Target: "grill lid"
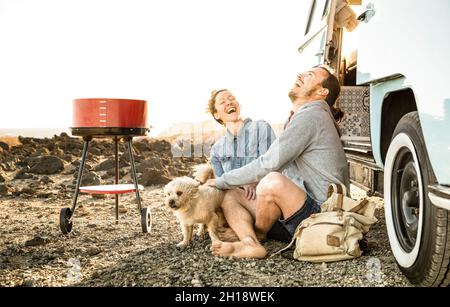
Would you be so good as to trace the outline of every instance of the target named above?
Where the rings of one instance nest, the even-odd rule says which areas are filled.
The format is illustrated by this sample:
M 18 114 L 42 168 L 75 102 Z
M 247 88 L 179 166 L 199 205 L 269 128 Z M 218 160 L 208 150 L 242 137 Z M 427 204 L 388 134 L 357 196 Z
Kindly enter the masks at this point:
M 73 135 L 145 135 L 148 130 L 147 121 L 147 103 L 145 100 L 123 99 L 98 98 L 73 99 L 73 124 L 71 128 Z

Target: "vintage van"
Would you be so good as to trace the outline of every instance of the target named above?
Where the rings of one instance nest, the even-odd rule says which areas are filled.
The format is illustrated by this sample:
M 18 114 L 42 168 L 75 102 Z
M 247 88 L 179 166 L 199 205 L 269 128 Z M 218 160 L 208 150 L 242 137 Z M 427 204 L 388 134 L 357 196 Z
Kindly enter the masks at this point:
M 401 270 L 413 284 L 428 286 L 448 286 L 450 282 L 450 51 L 450 0 L 423 1 L 415 0 L 312 0 L 302 43 L 299 49 L 301 57 L 312 64 L 327 64 L 334 69 L 342 85 L 342 92 L 337 105 L 347 114 L 340 124 L 343 133 L 342 138 L 350 166 L 350 175 L 353 183 L 365 189 L 370 194 L 384 195 L 386 225 L 392 252 Z

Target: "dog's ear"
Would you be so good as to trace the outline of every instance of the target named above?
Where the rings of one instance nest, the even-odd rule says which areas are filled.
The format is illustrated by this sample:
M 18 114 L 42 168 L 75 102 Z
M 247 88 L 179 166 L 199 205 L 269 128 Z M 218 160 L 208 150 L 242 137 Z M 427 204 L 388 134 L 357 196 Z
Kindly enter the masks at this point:
M 199 192 L 199 189 L 200 183 L 196 181 L 191 178 L 189 178 L 190 180 L 188 185 L 184 186 L 183 191 L 184 191 L 183 196 L 188 198 L 192 198 L 196 196 Z

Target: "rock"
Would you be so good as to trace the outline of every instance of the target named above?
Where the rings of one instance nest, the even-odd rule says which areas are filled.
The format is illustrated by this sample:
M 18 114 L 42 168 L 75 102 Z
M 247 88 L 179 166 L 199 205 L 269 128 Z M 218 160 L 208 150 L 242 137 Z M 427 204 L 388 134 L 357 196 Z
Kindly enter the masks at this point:
M 39 236 L 35 236 L 35 237 L 25 242 L 25 246 L 30 247 L 35 246 L 39 246 L 47 244 L 49 240 L 45 238 L 43 238 Z
M 136 166 L 136 172 L 140 173 L 144 173 L 145 171 L 149 169 L 164 170 L 164 167 L 160 158 L 158 157 L 154 157 L 153 159 L 147 160 L 142 161 L 139 165 Z
M 106 160 L 97 165 L 94 169 L 96 171 L 106 171 L 110 169 L 114 169 L 115 167 L 115 161 L 113 159 L 109 159 L 107 160 Z
M 81 140 L 77 138 L 66 138 L 62 139 L 58 146 L 66 153 L 69 153 L 77 156 L 80 155 L 81 151 L 83 148 L 83 144 Z
M 12 162 L 13 161 L 2 161 L 0 164 L 0 169 L 2 169 L 4 171 L 15 171 L 16 169 L 16 168 Z
M 102 155 L 102 150 L 95 146 L 91 146 L 89 149 L 89 153 L 90 153 L 95 156 L 99 156 Z
M 31 167 L 29 172 L 31 173 L 40 174 L 54 174 L 59 173 L 64 170 L 64 165 L 63 160 L 57 157 L 53 156 L 43 156 L 45 157 L 40 157 L 38 161 Z
M 123 154 L 120 154 L 119 161 L 120 162 L 121 162 L 125 163 L 129 165 L 130 159 L 129 153 L 128 152 L 128 148 L 125 153 L 124 151 Z M 133 154 L 135 161 L 137 157 L 137 156 L 133 151 Z
M 29 187 L 25 187 L 21 189 L 19 193 L 20 194 L 26 194 L 33 195 L 37 192 L 35 190 Z
M 131 167 L 130 161 L 129 159 L 129 155 L 127 154 L 123 154 L 119 159 L 119 167 Z M 135 165 L 140 162 L 143 158 L 140 156 L 138 156 L 134 155 L 134 159 Z
M 37 196 L 39 198 L 50 198 L 53 194 L 54 193 L 50 192 L 46 191 L 48 192 L 41 192 L 37 193 L 36 197 Z
M 94 246 L 92 247 L 87 248 L 86 253 L 90 256 L 94 256 L 102 252 L 103 251 L 99 248 Z
M 43 147 L 41 148 L 36 149 L 36 151 L 30 156 L 35 157 L 46 156 L 50 155 L 50 151 L 47 148 Z
M 74 176 L 75 178 L 78 174 L 78 171 L 80 163 L 81 163 L 81 159 L 77 159 L 79 160 L 75 160 L 71 163 L 74 167 L 75 166 L 74 172 Z M 84 172 L 93 170 L 93 167 L 91 163 L 87 161 L 86 160 L 84 168 Z
M 149 169 L 145 170 L 141 177 L 140 182 L 142 185 L 147 186 L 155 184 L 166 184 L 171 181 L 171 178 L 170 178 L 164 175 L 162 171 L 154 169 Z
M 24 155 L 26 156 L 21 157 L 20 159 L 19 166 L 27 167 L 29 168 L 34 165 L 38 163 L 40 161 L 40 157 L 35 156 Z M 31 155 L 33 153 L 29 154 Z
M 162 153 L 166 153 L 170 155 L 171 155 L 171 144 L 168 142 L 164 140 L 153 140 L 149 142 L 149 147 L 150 151 L 154 151 Z
M 0 196 L 6 196 L 11 194 L 11 189 L 8 185 L 4 184 L 0 184 Z
M 0 149 L 1 147 L 4 151 L 8 151 L 10 150 L 10 146 L 6 143 L 2 141 L 0 141 Z
M 60 148 L 59 147 L 55 147 L 51 152 L 52 155 L 58 156 L 62 158 L 63 154 L 64 156 L 64 151 Z
M 119 177 L 123 177 L 127 174 L 127 170 L 126 170 L 122 168 L 120 168 L 119 171 Z M 115 176 L 115 168 L 114 168 L 107 170 L 106 175 L 111 176 Z
M 71 175 L 75 177 L 75 179 L 78 174 L 76 171 L 77 169 L 74 165 L 70 164 L 69 165 L 65 167 L 65 171 L 61 174 L 66 175 Z
M 0 168 L 0 183 L 5 182 L 6 180 L 6 175 Z
M 94 164 L 98 162 L 98 157 L 95 155 L 89 152 L 87 155 L 87 161 L 93 162 Z
M 61 154 L 61 159 L 65 161 L 70 163 L 74 160 L 74 156 L 70 154 L 63 154 L 62 156 Z
M 21 286 L 22 287 L 34 287 L 34 283 L 33 280 L 24 280 Z
M 96 173 L 91 171 L 92 172 L 90 172 L 83 174 L 82 178 L 81 183 L 82 186 L 101 185 L 103 182 L 100 176 Z
M 44 184 L 54 183 L 54 182 L 51 178 L 47 176 L 43 176 L 40 180 L 40 182 L 42 182 Z
M 327 264 L 324 262 L 322 262 L 321 266 L 320 264 L 320 268 L 322 271 L 326 271 L 327 269 Z
M 18 171 L 14 177 L 15 181 L 17 179 L 32 179 L 34 177 L 33 175 L 28 173 L 29 169 L 30 168 L 26 167 Z
M 133 141 L 133 145 L 134 149 L 140 153 L 141 153 L 152 150 L 151 149 L 151 145 L 150 147 L 149 143 L 147 139 L 141 139 L 143 140 L 138 140 L 134 142 Z
M 24 145 L 34 145 L 34 139 L 29 137 L 26 137 L 18 136 L 19 141 Z

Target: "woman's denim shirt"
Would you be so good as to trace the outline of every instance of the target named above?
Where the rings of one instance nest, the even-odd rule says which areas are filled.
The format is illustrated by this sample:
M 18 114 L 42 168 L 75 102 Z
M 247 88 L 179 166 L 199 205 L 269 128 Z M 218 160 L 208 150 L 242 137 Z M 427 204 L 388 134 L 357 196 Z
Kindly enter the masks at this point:
M 261 155 L 265 153 L 272 143 L 276 138 L 273 130 L 269 124 L 263 120 L 259 120 L 254 122 L 248 118 L 244 120 L 244 126 L 240 129 L 235 137 L 227 128 L 226 134 L 215 142 L 211 149 L 210 158 L 213 168 L 215 176 L 218 177 L 222 176 L 224 172 L 239 168 L 251 162 Z

